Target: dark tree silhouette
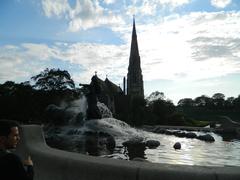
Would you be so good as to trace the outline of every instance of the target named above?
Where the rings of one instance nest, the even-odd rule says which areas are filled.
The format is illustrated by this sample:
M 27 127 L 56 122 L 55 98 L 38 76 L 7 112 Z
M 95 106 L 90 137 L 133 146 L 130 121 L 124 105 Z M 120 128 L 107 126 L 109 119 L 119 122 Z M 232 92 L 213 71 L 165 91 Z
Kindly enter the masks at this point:
M 223 107 L 225 102 L 225 95 L 221 93 L 215 93 L 212 97 L 214 105 L 219 108 L 219 107 Z
M 156 92 L 152 92 L 146 99 L 148 102 L 160 99 L 164 100 L 166 98 L 163 92 L 155 91 Z
M 193 107 L 194 105 L 194 100 L 191 98 L 182 98 L 184 99 L 180 99 L 178 102 L 178 106 L 185 107 Z
M 225 101 L 225 106 L 226 108 L 230 108 L 230 109 L 234 107 L 234 102 L 235 98 L 233 97 L 228 97 Z
M 32 86 L 35 88 L 47 91 L 55 90 L 59 90 L 74 89 L 75 87 L 74 81 L 72 80 L 70 75 L 66 70 L 54 69 L 49 70 L 48 68 L 37 75 L 32 77 L 31 79 L 35 81 L 35 84 Z
M 171 115 L 175 112 L 175 107 L 173 103 L 169 100 L 168 100 L 159 99 L 155 100 L 150 103 L 149 103 L 148 107 L 150 110 L 150 112 L 154 114 L 157 118 L 156 123 L 159 124 L 167 124 L 168 118 Z
M 194 101 L 195 105 L 198 107 L 210 107 L 212 103 L 212 99 L 209 97 L 205 95 L 201 95 L 201 96 L 195 98 Z

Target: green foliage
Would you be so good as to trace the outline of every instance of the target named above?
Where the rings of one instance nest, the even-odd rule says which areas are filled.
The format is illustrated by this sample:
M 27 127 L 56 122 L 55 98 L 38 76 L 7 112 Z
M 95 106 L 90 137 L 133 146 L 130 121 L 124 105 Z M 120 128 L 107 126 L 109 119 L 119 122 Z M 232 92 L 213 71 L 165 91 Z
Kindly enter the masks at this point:
M 35 88 L 47 91 L 55 90 L 59 90 L 74 89 L 75 87 L 74 81 L 72 80 L 70 75 L 66 70 L 54 69 L 50 69 L 50 70 L 47 68 L 39 74 L 35 76 L 34 75 L 31 79 L 35 81 L 35 84 L 32 86 Z
M 179 101 L 177 108 L 171 101 L 166 99 L 164 93 L 155 91 L 148 98 L 144 99 L 141 97 L 134 97 L 130 98 L 124 96 L 125 100 L 123 99 L 122 103 L 127 102 L 125 110 L 114 116 L 134 126 L 140 126 L 144 124 L 155 125 L 175 125 L 179 126 L 183 125 L 196 126 L 205 126 L 209 124 L 209 121 L 215 121 L 218 115 L 227 116 L 235 120 L 240 120 L 240 95 L 236 98 L 232 97 L 226 98 L 224 94 L 220 93 L 216 93 L 211 97 L 204 95 L 197 97 L 194 99 L 188 98 L 184 98 Z M 47 69 L 37 75 L 31 78 L 36 82 L 32 87 L 28 81 L 19 84 L 11 81 L 8 81 L 3 84 L 0 84 L 0 118 L 14 119 L 24 123 L 35 123 L 48 121 L 47 117 L 44 116 L 46 107 L 50 104 L 58 105 L 63 101 L 70 101 L 78 98 L 83 90 L 75 89 L 74 83 L 68 72 L 57 69 Z M 80 122 L 83 117 L 80 114 L 78 118 Z
M 71 79 L 70 74 L 66 71 L 56 70 L 46 70 L 40 74 L 32 78 L 36 80 L 35 88 L 32 87 L 28 81 L 19 84 L 11 81 L 8 81 L 3 84 L 0 84 L 0 118 L 12 119 L 24 123 L 42 123 L 47 121 L 47 117 L 45 117 L 45 111 L 46 107 L 50 104 L 55 104 L 57 105 L 64 100 L 66 101 L 70 101 L 79 97 L 81 92 L 74 88 L 74 83 Z
M 178 103 L 178 107 L 187 108 L 202 108 L 206 110 L 224 110 L 222 111 L 228 110 L 237 111 L 235 110 L 240 110 L 240 96 L 236 97 L 238 98 L 230 97 L 226 99 L 224 94 L 220 93 L 216 93 L 211 97 L 209 97 L 205 95 L 200 96 L 195 98 L 194 100 L 190 98 L 186 98 L 180 99 Z
M 170 125 L 177 126 L 182 126 L 186 125 L 186 121 L 185 116 L 184 114 L 177 112 L 175 112 L 168 117 L 168 123 L 166 124 Z
M 156 100 L 161 99 L 161 100 L 165 100 L 166 98 L 163 92 L 155 91 L 156 92 L 152 92 L 146 99 L 147 102 L 149 103 Z
M 212 99 L 209 97 L 205 95 L 201 95 L 203 96 L 196 97 L 193 102 L 194 106 L 200 107 L 204 107 L 204 106 L 208 107 L 212 106 Z
M 194 102 L 192 98 L 186 98 L 179 100 L 178 105 L 179 106 L 186 107 L 190 107 L 194 106 Z
M 219 107 L 217 108 L 221 108 L 224 107 L 225 103 L 225 95 L 221 93 L 215 93 L 212 97 L 213 102 L 214 106 Z
M 152 113 L 156 115 L 158 117 L 158 121 L 157 124 L 166 124 L 167 122 L 167 117 L 172 114 L 175 110 L 175 106 L 174 105 L 171 101 L 166 101 L 161 99 L 157 99 L 159 100 L 156 100 L 150 103 L 148 107 Z

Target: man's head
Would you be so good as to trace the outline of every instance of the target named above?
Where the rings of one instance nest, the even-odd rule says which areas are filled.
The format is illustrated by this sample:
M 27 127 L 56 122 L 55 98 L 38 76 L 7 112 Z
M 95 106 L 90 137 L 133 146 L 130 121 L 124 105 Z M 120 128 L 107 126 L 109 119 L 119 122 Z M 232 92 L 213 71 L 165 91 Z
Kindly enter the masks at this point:
M 11 149 L 16 148 L 17 145 L 20 139 L 19 133 L 18 129 L 19 125 L 17 122 L 8 120 L 0 120 L 0 148 L 3 149 Z

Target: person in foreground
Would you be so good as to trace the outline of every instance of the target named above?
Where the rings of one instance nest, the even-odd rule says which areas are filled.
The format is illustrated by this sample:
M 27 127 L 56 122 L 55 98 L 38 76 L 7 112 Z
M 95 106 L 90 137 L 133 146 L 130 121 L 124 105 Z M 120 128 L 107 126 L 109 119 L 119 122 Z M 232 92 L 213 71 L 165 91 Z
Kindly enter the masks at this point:
M 12 153 L 8 150 L 15 149 L 20 139 L 19 131 L 18 129 L 19 125 L 15 121 L 5 120 L 0 120 L 0 179 L 3 180 L 33 180 L 33 163 L 30 156 L 28 156 L 28 158 L 22 162 L 19 157 L 15 154 Z

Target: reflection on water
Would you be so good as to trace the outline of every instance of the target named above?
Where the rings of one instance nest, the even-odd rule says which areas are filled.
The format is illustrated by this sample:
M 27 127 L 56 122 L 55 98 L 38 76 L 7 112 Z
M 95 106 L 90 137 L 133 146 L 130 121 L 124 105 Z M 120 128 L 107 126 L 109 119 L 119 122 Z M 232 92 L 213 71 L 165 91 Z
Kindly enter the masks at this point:
M 109 157 L 113 158 L 128 159 L 125 154 L 129 156 L 136 154 L 138 155 L 128 158 L 131 159 L 137 157 L 142 157 L 151 162 L 159 163 L 174 164 L 196 165 L 207 166 L 240 166 L 240 140 L 233 139 L 233 137 L 227 136 L 222 137 L 213 133 L 208 133 L 214 137 L 215 141 L 211 143 L 196 139 L 182 138 L 170 135 L 152 133 L 130 127 L 129 125 L 119 120 L 112 118 L 105 118 L 100 120 L 93 120 L 85 122 L 83 126 L 67 126 L 59 128 L 46 130 L 47 142 L 54 147 L 75 152 L 86 153 L 86 147 L 83 145 L 86 144 L 86 133 L 93 132 L 106 132 L 112 136 L 113 136 L 116 142 L 116 148 L 114 150 L 114 154 L 110 154 Z M 151 140 L 155 140 L 160 141 L 161 144 L 155 149 L 145 149 L 145 147 L 134 146 L 125 153 L 122 143 L 137 137 L 141 137 L 144 141 Z M 96 146 L 92 146 L 98 150 L 105 150 L 105 144 L 97 143 Z M 176 150 L 172 147 L 176 142 L 181 142 L 181 150 Z M 203 135 L 205 133 L 199 132 L 193 132 L 199 135 Z M 95 153 L 98 155 L 106 154 L 106 152 L 102 153 Z M 96 142 L 100 142 L 97 137 Z
M 149 133 L 148 136 L 153 139 L 160 140 L 161 144 L 157 149 L 151 150 L 153 149 L 148 149 L 145 151 L 147 159 L 152 162 L 160 163 L 175 164 L 195 165 L 212 166 L 240 166 L 240 141 L 235 139 L 229 141 L 223 141 L 223 137 L 213 133 L 209 133 L 215 138 L 215 142 L 210 143 L 196 139 L 178 138 L 178 137 L 159 134 Z M 175 142 L 180 142 L 182 146 L 181 150 L 174 150 L 173 146 Z M 202 134 L 198 132 L 194 132 L 197 134 Z

